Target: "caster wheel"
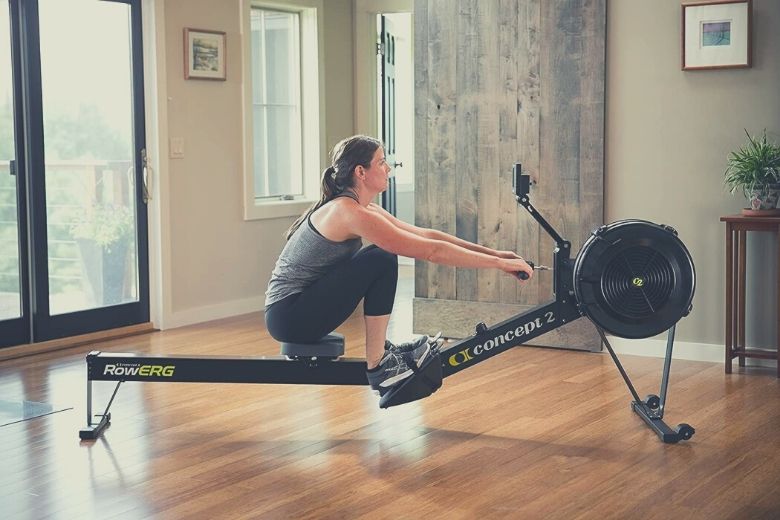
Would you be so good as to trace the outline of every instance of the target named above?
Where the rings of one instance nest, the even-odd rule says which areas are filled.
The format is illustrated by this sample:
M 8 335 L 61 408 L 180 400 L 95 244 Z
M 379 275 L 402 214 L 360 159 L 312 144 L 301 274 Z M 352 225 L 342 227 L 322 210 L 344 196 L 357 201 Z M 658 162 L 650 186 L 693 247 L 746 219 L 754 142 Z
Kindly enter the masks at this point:
M 687 423 L 682 423 L 677 426 L 677 432 L 680 436 L 681 440 L 688 440 L 695 434 L 695 429 Z
M 660 399 L 657 395 L 652 394 L 648 395 L 647 395 L 644 402 L 650 409 L 655 410 L 659 408 L 660 404 Z

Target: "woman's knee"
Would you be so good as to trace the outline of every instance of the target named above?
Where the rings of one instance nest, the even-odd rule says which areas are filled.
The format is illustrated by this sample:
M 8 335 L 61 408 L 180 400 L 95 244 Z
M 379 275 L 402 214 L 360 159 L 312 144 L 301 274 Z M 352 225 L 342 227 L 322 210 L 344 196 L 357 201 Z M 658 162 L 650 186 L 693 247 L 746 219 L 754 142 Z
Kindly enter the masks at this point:
M 382 249 L 374 245 L 368 247 L 365 253 L 372 263 L 377 265 L 383 270 L 389 270 L 397 273 L 398 269 L 398 256 L 395 254 Z

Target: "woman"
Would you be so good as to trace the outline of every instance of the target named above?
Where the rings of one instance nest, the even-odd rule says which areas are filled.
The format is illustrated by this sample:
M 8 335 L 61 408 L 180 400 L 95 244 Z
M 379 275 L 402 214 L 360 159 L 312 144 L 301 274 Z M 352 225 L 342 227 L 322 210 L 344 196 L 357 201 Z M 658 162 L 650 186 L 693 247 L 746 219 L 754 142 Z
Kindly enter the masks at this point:
M 266 295 L 266 325 L 271 335 L 280 342 L 315 342 L 342 324 L 363 298 L 366 341 L 367 377 L 371 387 L 382 395 L 394 385 L 411 375 L 410 363 L 421 365 L 428 354 L 430 346 L 427 336 L 396 347 L 385 338 L 395 295 L 398 271 L 397 255 L 463 268 L 495 268 L 514 275 L 521 270 L 532 276 L 532 268 L 514 252 L 498 251 L 469 242 L 436 230 L 417 227 L 399 220 L 371 201 L 387 188 L 390 169 L 381 143 L 374 138 L 358 135 L 342 140 L 332 151 L 332 165 L 323 172 L 321 199 L 296 221 L 288 231 L 287 242 L 274 268 Z M 361 250 L 363 238 L 374 245 Z

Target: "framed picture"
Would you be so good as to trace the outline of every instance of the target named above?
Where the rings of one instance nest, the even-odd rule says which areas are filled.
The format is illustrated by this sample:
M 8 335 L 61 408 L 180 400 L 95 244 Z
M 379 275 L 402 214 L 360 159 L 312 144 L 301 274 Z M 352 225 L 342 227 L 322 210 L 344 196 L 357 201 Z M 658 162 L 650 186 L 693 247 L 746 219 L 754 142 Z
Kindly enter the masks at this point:
M 752 0 L 722 0 L 714 1 L 682 4 L 682 70 L 722 69 L 731 68 L 746 68 L 751 66 Z
M 184 28 L 185 78 L 190 79 L 226 80 L 226 32 Z

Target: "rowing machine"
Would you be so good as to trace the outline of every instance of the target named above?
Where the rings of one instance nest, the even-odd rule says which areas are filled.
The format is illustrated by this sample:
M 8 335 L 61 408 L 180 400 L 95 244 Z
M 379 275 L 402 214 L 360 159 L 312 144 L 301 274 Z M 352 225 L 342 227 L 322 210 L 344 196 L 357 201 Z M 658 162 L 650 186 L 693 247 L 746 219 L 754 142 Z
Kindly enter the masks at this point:
M 519 163 L 514 169 L 513 190 L 517 200 L 556 243 L 553 260 L 555 299 L 494 325 L 477 324 L 475 334 L 441 349 L 435 343 L 427 359 L 420 367 L 413 366 L 415 373 L 381 397 L 380 407 L 387 408 L 429 396 L 441 386 L 443 379 L 584 316 L 592 321 L 632 395 L 631 407 L 666 444 L 691 439 L 696 430 L 684 423 L 673 430 L 663 420 L 676 323 L 690 312 L 695 282 L 694 266 L 689 253 L 672 228 L 638 220 L 622 220 L 594 230 L 573 261 L 570 256 L 571 243 L 562 238 L 531 204 L 529 198 L 530 178 L 522 173 Z M 344 337 L 334 333 L 313 344 L 282 343 L 280 356 L 261 357 L 163 356 L 92 352 L 87 355 L 87 426 L 79 431 L 80 439 L 97 439 L 111 422 L 110 408 L 121 384 L 126 381 L 346 385 L 366 385 L 366 361 L 358 358 L 344 358 Z M 659 397 L 653 394 L 641 399 L 608 341 L 606 333 L 633 339 L 651 337 L 667 330 L 667 347 Z M 93 381 L 117 381 L 116 385 L 103 414 L 92 416 L 92 385 Z

